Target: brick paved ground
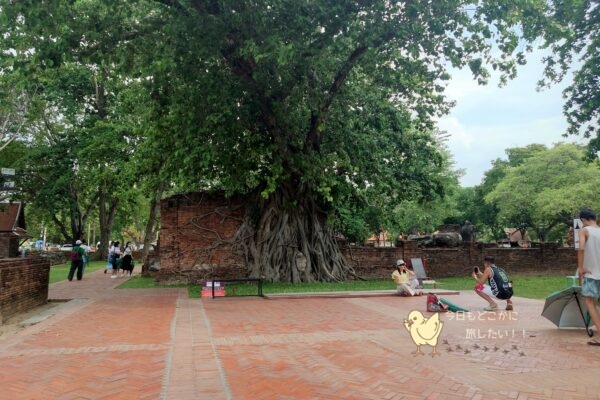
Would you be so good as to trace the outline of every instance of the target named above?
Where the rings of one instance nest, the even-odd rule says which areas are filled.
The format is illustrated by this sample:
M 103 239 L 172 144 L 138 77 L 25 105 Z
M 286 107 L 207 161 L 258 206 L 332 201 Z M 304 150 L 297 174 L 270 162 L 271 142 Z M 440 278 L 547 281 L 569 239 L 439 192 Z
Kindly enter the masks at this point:
M 466 316 L 446 315 L 438 346 L 439 356 L 430 357 L 431 346 L 422 346 L 425 355 L 413 356 L 416 347 L 402 323 L 412 310 L 425 310 L 425 298 L 375 297 L 284 299 L 226 298 L 211 300 L 188 299 L 186 290 L 179 289 L 125 290 L 114 289 L 121 279 L 110 279 L 100 271 L 86 275 L 82 282 L 60 282 L 50 287 L 50 299 L 75 299 L 55 308 L 54 315 L 13 335 L 0 337 L 0 399 L 240 399 L 585 399 L 600 398 L 600 347 L 586 346 L 587 336 L 583 330 L 559 330 L 539 315 L 544 302 L 517 298 L 515 313 L 471 313 L 471 320 Z M 484 305 L 474 294 L 462 293 L 446 298 L 462 306 L 478 310 Z

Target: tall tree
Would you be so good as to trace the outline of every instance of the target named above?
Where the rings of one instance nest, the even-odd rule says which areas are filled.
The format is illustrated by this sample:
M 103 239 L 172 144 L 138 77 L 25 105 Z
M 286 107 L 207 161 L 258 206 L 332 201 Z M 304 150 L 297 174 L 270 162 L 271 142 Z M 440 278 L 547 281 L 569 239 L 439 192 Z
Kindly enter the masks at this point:
M 569 125 L 567 133 L 577 135 L 582 134 L 587 138 L 593 138 L 590 142 L 590 150 L 594 157 L 600 149 L 600 79 L 600 37 L 598 33 L 600 29 L 600 2 L 596 0 L 571 0 L 567 1 L 552 1 L 554 8 L 554 17 L 545 32 L 546 41 L 545 46 L 551 50 L 551 54 L 544 60 L 546 65 L 544 78 L 540 82 L 540 86 L 545 86 L 562 80 L 566 74 L 572 71 L 575 63 L 573 83 L 566 88 L 564 92 L 565 101 L 564 110 Z
M 535 231 L 539 239 L 548 239 L 555 240 L 563 238 L 567 229 L 571 226 L 573 218 L 583 206 L 598 208 L 600 204 L 597 198 L 597 188 L 600 183 L 600 170 L 597 165 L 586 163 L 584 148 L 571 144 L 559 144 L 550 149 L 536 152 L 517 166 L 509 168 L 506 174 L 486 197 L 486 201 L 495 205 L 499 210 L 498 219 L 513 226 L 519 226 L 524 223 Z
M 274 280 L 305 281 L 315 279 L 342 279 L 349 271 L 324 223 L 327 210 L 339 199 L 338 194 L 357 193 L 368 186 L 394 203 L 408 197 L 430 198 L 443 189 L 438 175 L 430 173 L 441 158 L 429 149 L 433 140 L 422 128 L 430 125 L 430 118 L 448 109 L 441 95 L 447 62 L 458 67 L 469 66 L 480 81 L 487 80 L 486 62 L 511 76 L 521 55 L 516 52 L 520 28 L 526 39 L 535 39 L 534 26 L 542 20 L 546 2 L 519 1 L 506 5 L 484 1 L 473 7 L 459 1 L 411 2 L 304 2 L 240 1 L 232 2 L 162 1 L 172 10 L 179 37 L 174 41 L 181 77 L 188 83 L 182 96 L 177 96 L 180 126 L 181 163 L 188 178 L 196 182 L 201 175 L 207 189 L 216 185 L 228 192 L 257 192 L 257 217 L 246 221 L 237 237 L 243 238 L 252 275 Z M 302 270 L 294 263 L 298 252 L 308 261 L 309 268 Z M 494 39 L 501 53 L 496 59 L 491 50 Z M 420 147 L 423 157 L 418 157 L 412 146 Z M 188 151 L 192 142 L 196 151 Z
M 120 200 L 129 198 L 122 195 L 131 185 L 134 176 L 128 164 L 135 145 L 132 126 L 135 114 L 124 111 L 122 95 L 134 83 L 125 81 L 126 75 L 119 73 L 128 53 L 124 40 L 144 34 L 137 31 L 136 20 L 145 10 L 128 8 L 127 2 L 112 5 L 97 1 L 71 3 L 62 1 L 38 2 L 1 2 L 0 22 L 3 29 L 2 47 L 6 49 L 0 80 L 4 82 L 17 81 L 35 106 L 28 109 L 28 144 L 33 149 L 22 162 L 24 170 L 23 181 L 24 197 L 40 210 L 44 211 L 59 226 L 66 241 L 83 238 L 86 222 L 90 215 L 99 215 L 102 249 L 107 248 L 111 228 Z
M 492 161 L 492 168 L 484 173 L 484 178 L 481 184 L 475 187 L 475 200 L 472 206 L 472 222 L 475 223 L 482 234 L 480 238 L 493 240 L 506 237 L 503 228 L 507 227 L 507 224 L 520 227 L 520 223 L 527 223 L 523 218 L 509 221 L 505 219 L 499 218 L 500 211 L 496 202 L 485 201 L 488 194 L 495 190 L 498 184 L 503 180 L 510 169 L 515 168 L 523 164 L 530 157 L 547 150 L 546 146 L 539 144 L 531 144 L 524 147 L 510 148 L 505 150 L 507 159 L 497 159 Z M 522 207 L 526 210 L 529 204 L 526 200 Z
M 469 67 L 478 81 L 486 82 L 488 66 L 502 71 L 506 79 L 514 75 L 529 41 L 534 41 L 547 26 L 547 18 L 553 11 L 545 0 L 483 1 L 477 3 L 455 0 L 393 2 L 330 0 L 311 1 L 95 0 L 71 2 L 57 0 L 42 2 L 0 0 L 7 24 L 5 42 L 30 37 L 39 64 L 50 68 L 65 58 L 94 56 L 83 64 L 97 66 L 99 71 L 115 68 L 122 82 L 146 86 L 147 96 L 161 106 L 160 118 L 144 126 L 164 127 L 169 136 L 149 135 L 170 152 L 161 167 L 175 188 L 214 190 L 244 194 L 254 200 L 254 213 L 249 213 L 236 237 L 246 256 L 251 276 L 265 276 L 268 280 L 297 281 L 344 279 L 352 272 L 341 256 L 326 219 L 346 198 L 377 206 L 409 199 L 432 199 L 442 194 L 444 177 L 439 172 L 443 159 L 435 145 L 432 118 L 449 110 L 442 93 L 448 66 Z M 307 269 L 296 263 L 299 255 L 307 261 Z

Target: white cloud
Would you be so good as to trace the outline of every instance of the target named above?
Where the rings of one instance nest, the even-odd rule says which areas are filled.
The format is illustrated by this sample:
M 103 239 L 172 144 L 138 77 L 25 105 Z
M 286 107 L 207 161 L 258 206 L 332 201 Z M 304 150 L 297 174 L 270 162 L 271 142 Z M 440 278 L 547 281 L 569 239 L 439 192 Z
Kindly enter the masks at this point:
M 470 76 L 468 71 L 455 71 L 446 92 L 448 98 L 458 102 L 449 115 L 439 120 L 439 128 L 449 133 L 448 146 L 454 157 L 456 169 L 464 169 L 465 173 L 461 180 L 462 186 L 473 186 L 480 183 L 485 171 L 491 168 L 491 161 L 500 158 L 505 159 L 505 149 L 515 147 L 522 147 L 535 142 L 549 146 L 559 142 L 582 142 L 582 138 L 572 137 L 563 137 L 567 124 L 562 112 L 563 103 L 562 90 L 567 86 L 568 81 L 541 92 L 536 91 L 536 84 L 542 75 L 541 53 L 531 55 L 528 65 L 519 70 L 518 77 L 502 88 L 497 87 L 498 78 L 492 79 L 487 86 L 478 85 Z
M 473 136 L 467 132 L 466 128 L 461 123 L 458 118 L 452 116 L 448 116 L 439 120 L 438 127 L 442 130 L 451 133 L 451 135 L 448 140 L 448 145 L 450 149 L 470 149 L 472 144 L 474 140 Z

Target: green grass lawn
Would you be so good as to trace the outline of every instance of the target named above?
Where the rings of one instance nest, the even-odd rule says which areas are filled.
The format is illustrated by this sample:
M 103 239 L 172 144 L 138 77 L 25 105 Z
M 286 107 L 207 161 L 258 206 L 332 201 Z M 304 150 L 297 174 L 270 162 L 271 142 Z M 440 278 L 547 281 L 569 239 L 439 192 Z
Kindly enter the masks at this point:
M 562 275 L 528 276 L 513 275 L 511 278 L 513 282 L 513 290 L 515 296 L 535 299 L 544 299 L 551 293 L 558 290 L 566 288 L 571 283 Z M 471 290 L 475 284 L 474 280 L 470 277 L 463 277 L 459 278 L 449 278 L 435 279 L 443 284 L 441 288 L 457 290 Z
M 374 290 L 395 290 L 395 284 L 391 280 L 352 281 L 337 283 L 313 283 L 301 284 L 263 283 L 263 291 L 266 294 L 312 292 L 345 291 Z M 553 292 L 567 287 L 568 283 L 565 276 L 559 275 L 551 276 L 512 276 L 515 296 L 536 299 L 543 299 Z M 190 297 L 195 298 L 200 297 L 200 287 L 196 285 L 162 286 L 156 285 L 153 278 L 136 276 L 122 283 L 118 288 L 144 288 L 167 287 L 187 287 Z M 475 284 L 474 280 L 468 276 L 458 278 L 446 278 L 436 279 L 444 290 L 471 290 Z M 253 283 L 235 283 L 226 286 L 227 295 L 232 296 L 257 295 L 257 286 Z
M 50 284 L 64 280 L 66 280 L 70 267 L 70 262 L 63 264 L 55 265 L 50 268 L 50 277 L 49 282 Z M 97 270 L 102 269 L 106 266 L 106 261 L 91 261 L 84 271 L 84 278 L 86 273 L 92 272 Z

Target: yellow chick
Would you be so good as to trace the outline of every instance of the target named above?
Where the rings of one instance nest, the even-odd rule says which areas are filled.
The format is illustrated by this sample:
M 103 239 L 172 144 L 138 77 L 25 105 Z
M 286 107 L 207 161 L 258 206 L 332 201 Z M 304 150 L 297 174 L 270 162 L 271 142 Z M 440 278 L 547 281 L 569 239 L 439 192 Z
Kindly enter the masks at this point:
M 436 313 L 429 318 L 424 317 L 421 312 L 414 310 L 408 315 L 408 320 L 404 319 L 404 324 L 406 328 L 410 333 L 412 339 L 417 346 L 417 351 L 410 353 L 416 356 L 419 354 L 424 355 L 424 353 L 420 351 L 420 346 L 426 344 L 432 346 L 433 350 L 430 354 L 433 358 L 436 354 L 441 355 L 436 350 L 437 343 L 439 335 L 443 327 L 443 322 L 440 322 L 438 313 Z

